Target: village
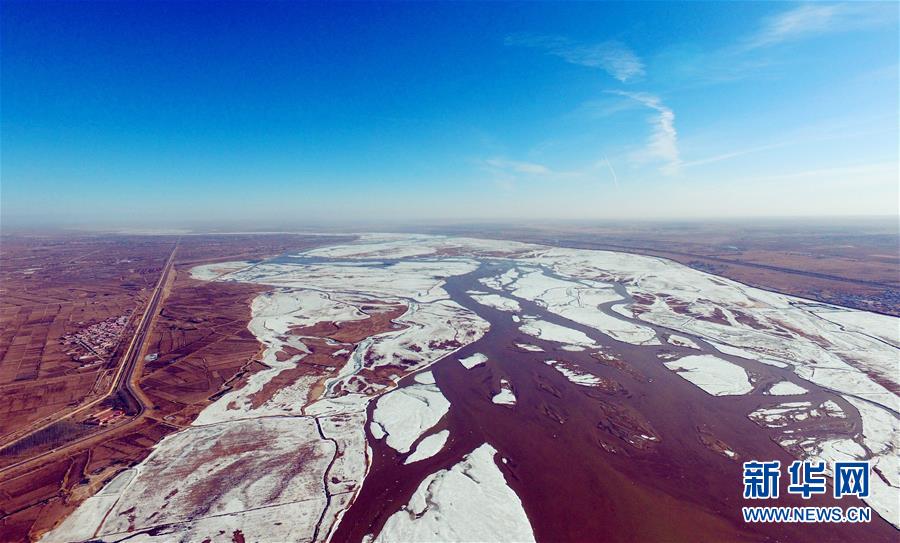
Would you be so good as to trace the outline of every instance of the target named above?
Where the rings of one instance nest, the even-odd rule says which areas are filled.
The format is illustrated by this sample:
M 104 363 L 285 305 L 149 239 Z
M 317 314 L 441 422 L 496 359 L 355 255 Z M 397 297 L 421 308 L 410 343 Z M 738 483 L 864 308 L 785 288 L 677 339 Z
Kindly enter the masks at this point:
M 130 312 L 121 316 L 110 318 L 82 329 L 72 334 L 65 335 L 61 339 L 63 344 L 73 348 L 66 352 L 72 359 L 88 365 L 108 360 L 116 348 L 128 323 Z

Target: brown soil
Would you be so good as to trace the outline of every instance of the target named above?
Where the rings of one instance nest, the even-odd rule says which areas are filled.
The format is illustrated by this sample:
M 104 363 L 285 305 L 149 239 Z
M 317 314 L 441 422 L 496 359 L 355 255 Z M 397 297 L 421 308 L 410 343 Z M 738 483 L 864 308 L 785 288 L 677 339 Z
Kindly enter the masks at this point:
M 262 347 L 246 327 L 250 317 L 250 300 L 264 288 L 246 284 L 201 282 L 189 278 L 189 267 L 206 261 L 252 259 L 334 242 L 337 237 L 255 236 L 188 236 L 180 240 L 175 277 L 145 345 L 145 354 L 157 353 L 157 360 L 145 362 L 138 382 L 140 389 L 152 404 L 143 414 L 108 427 L 83 425 L 90 413 L 67 422 L 64 431 L 43 432 L 24 447 L 18 445 L 0 456 L 0 468 L 23 458 L 41 457 L 26 468 L 0 471 L 0 533 L 4 542 L 35 540 L 120 471 L 139 462 L 160 439 L 186 425 L 224 389 L 242 384 L 242 375 L 264 367 L 252 361 Z M 164 236 L 90 236 L 22 237 L 4 236 L 0 258 L 0 391 L 9 401 L 0 406 L 0 431 L 16 432 L 75 409 L 109 387 L 121 350 L 99 367 L 83 368 L 61 350 L 58 339 L 80 327 L 80 322 L 94 322 L 140 308 L 157 279 L 176 238 Z M 106 405 L 115 407 L 118 400 L 112 397 Z

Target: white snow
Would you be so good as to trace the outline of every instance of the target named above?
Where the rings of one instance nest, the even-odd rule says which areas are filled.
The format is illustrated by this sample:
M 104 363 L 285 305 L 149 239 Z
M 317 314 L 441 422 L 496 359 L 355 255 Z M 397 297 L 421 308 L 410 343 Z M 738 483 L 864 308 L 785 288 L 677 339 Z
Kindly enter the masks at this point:
M 900 398 L 880 383 L 897 383 L 900 319 L 820 304 L 750 287 L 659 258 L 614 252 L 556 248 L 503 241 L 396 234 L 362 234 L 356 242 L 307 251 L 298 255 L 347 259 L 315 264 L 263 262 L 218 263 L 192 268 L 192 277 L 205 280 L 236 281 L 267 285 L 274 290 L 255 299 L 250 330 L 267 346 L 262 360 L 271 368 L 252 374 L 245 386 L 226 393 L 202 412 L 193 426 L 162 441 L 147 459 L 132 470 L 133 480 L 112 483 L 77 509 L 47 540 L 81 539 L 97 530 L 102 539 L 125 522 L 116 512 L 134 506 L 136 529 L 149 523 L 172 522 L 144 541 L 202 540 L 208 535 L 240 527 L 249 539 L 310 540 L 310 528 L 322 516 L 320 539 L 326 539 L 362 482 L 367 465 L 364 429 L 367 404 L 401 380 L 484 336 L 489 324 L 451 299 L 443 287 L 446 278 L 475 271 L 481 258 L 505 259 L 512 267 L 501 275 L 481 281 L 496 294 L 472 293 L 511 311 L 519 302 L 510 297 L 530 300 L 556 314 L 630 344 L 660 344 L 652 328 L 624 320 L 626 316 L 698 338 L 728 354 L 791 370 L 808 383 L 839 393 L 860 411 L 863 422 L 862 435 L 793 439 L 806 456 L 864 458 L 869 452 L 853 439 L 863 440 L 882 476 L 872 477 L 871 507 L 897 525 L 900 486 L 897 419 Z M 177 502 L 150 520 L 149 509 L 162 506 L 163 489 L 139 504 L 144 487 L 175 485 L 167 475 L 154 482 L 144 472 L 158 456 L 177 467 L 190 460 L 166 441 L 182 434 L 197 441 L 183 446 L 195 451 L 222 437 L 224 450 L 243 440 L 229 436 L 230 428 L 246 420 L 292 421 L 286 439 L 326 451 L 298 474 L 284 475 L 280 467 L 261 469 L 226 486 L 221 496 L 209 496 L 209 511 L 226 511 L 219 516 L 176 520 Z M 353 352 L 345 366 L 327 378 L 323 397 L 306 406 L 308 394 L 317 377 L 301 378 L 255 409 L 248 399 L 283 370 L 301 363 L 307 350 L 302 338 L 286 335 L 294 326 L 369 318 L 359 308 L 375 303 L 409 307 L 396 322 L 402 327 L 341 348 Z M 753 389 L 742 367 L 706 354 L 669 362 L 665 365 L 712 394 L 743 394 Z M 413 443 L 440 418 L 440 399 L 432 407 L 412 409 L 412 429 L 383 433 L 406 415 L 395 408 L 382 411 L 385 426 L 369 425 L 376 438 Z M 270 444 L 231 456 L 178 484 L 184 495 L 214 483 L 229 461 L 257 465 L 265 453 L 289 463 L 278 437 Z M 787 425 L 792 422 L 845 415 L 835 402 L 815 406 L 785 404 L 756 411 L 750 416 L 762 424 Z M 597 347 L 586 334 L 533 317 L 511 315 L 524 332 L 568 349 Z M 425 503 L 422 518 L 390 519 L 396 529 L 424 530 L 427 539 L 454 538 L 469 527 L 428 531 L 445 515 L 457 515 L 444 499 L 444 511 Z M 326 484 L 347 490 L 332 496 L 332 504 L 324 510 L 321 485 L 300 491 L 293 487 L 333 459 Z M 412 388 L 384 405 L 422 403 L 408 395 L 433 395 L 423 373 L 412 386 L 386 393 L 382 399 Z M 387 381 L 367 381 L 364 370 L 386 366 L 404 367 Z M 494 539 L 492 518 L 474 516 L 475 539 Z M 272 477 L 288 477 L 284 489 L 297 502 L 283 503 L 272 497 Z M 274 357 L 286 345 L 302 353 L 280 362 Z M 692 348 L 685 336 L 665 334 L 671 344 Z M 767 394 L 778 395 L 793 383 L 786 381 L 772 385 Z M 628 304 L 612 287 L 621 284 L 635 300 Z M 275 422 L 259 422 L 260 433 L 279 425 Z M 318 423 L 329 440 L 307 430 Z M 543 351 L 539 346 L 517 343 L 522 350 Z M 607 315 L 598 306 L 618 301 Z M 275 527 L 275 520 L 285 517 L 297 520 Z M 526 518 L 523 538 L 532 538 Z M 111 506 L 105 525 L 98 524 Z M 442 488 L 435 473 L 430 480 Z
M 896 317 L 867 312 L 833 308 L 833 310 L 824 310 L 812 309 L 811 311 L 822 318 L 840 325 L 845 330 L 875 337 L 884 341 L 900 349 L 900 324 Z
M 590 373 L 584 371 L 572 364 L 565 362 L 554 360 L 546 360 L 545 363 L 554 368 L 562 374 L 571 382 L 578 385 L 589 386 L 595 386 L 601 383 L 601 380 L 596 376 Z
M 466 369 L 471 369 L 486 362 L 489 358 L 487 356 L 481 353 L 476 353 L 464 358 L 460 358 L 459 361 Z
M 444 446 L 449 435 L 449 430 L 444 430 L 430 435 L 422 439 L 416 447 L 413 453 L 405 459 L 404 464 L 409 464 L 432 457 L 439 452 Z
M 789 381 L 781 381 L 771 386 L 765 394 L 780 396 L 783 395 L 794 395 L 805 394 L 808 390 Z
M 590 347 L 596 346 L 595 342 L 582 332 L 540 319 L 531 320 L 529 319 L 520 325 L 519 329 L 526 334 L 542 340 L 574 345 Z
M 129 469 L 119 474 L 95 495 L 89 498 L 84 502 L 56 528 L 43 536 L 41 541 L 47 543 L 63 543 L 71 541 L 89 540 L 94 537 L 95 533 L 108 513 L 120 498 L 122 489 L 129 483 L 135 474 L 135 470 Z
M 513 312 L 517 312 L 521 311 L 520 305 L 516 300 L 496 294 L 471 294 L 471 297 L 476 301 L 482 304 L 502 311 Z
M 679 376 L 693 383 L 708 393 L 717 396 L 746 394 L 752 390 L 752 386 L 744 369 L 737 365 L 720 358 L 710 355 L 694 355 L 663 363 L 668 368 L 677 372 Z
M 700 347 L 694 341 L 689 338 L 679 335 L 671 334 L 666 340 L 671 344 L 677 346 L 686 347 L 694 349 L 700 350 Z
M 375 439 L 382 439 L 386 434 L 382 426 L 378 423 L 372 422 L 369 426 L 371 433 Z
M 818 406 L 827 416 L 837 418 L 846 418 L 845 413 L 837 403 L 831 400 L 827 400 Z
M 416 384 L 396 389 L 384 395 L 377 401 L 372 420 L 379 424 L 387 434 L 386 443 L 400 453 L 408 452 L 410 447 L 418 437 L 437 423 L 449 409 L 449 403 L 436 385 Z
M 375 542 L 473 542 L 480 541 L 503 542 L 534 542 L 534 535 L 520 500 L 507 484 L 503 474 L 494 462 L 496 450 L 488 444 L 483 444 L 450 469 L 438 471 L 424 479 L 405 507 L 388 518 L 380 534 L 375 538 Z
M 501 390 L 493 396 L 492 401 L 495 404 L 513 406 L 516 404 L 516 397 L 509 382 L 505 379 L 501 379 Z
M 487 286 L 496 290 L 503 290 L 503 288 L 516 280 L 519 276 L 519 272 L 515 268 L 511 268 L 499 276 L 479 279 L 479 282 Z
M 508 287 L 514 296 L 533 301 L 546 308 L 551 312 L 583 325 L 593 328 L 621 341 L 636 344 L 659 344 L 654 331 L 650 328 L 615 317 L 600 310 L 599 306 L 605 303 L 622 299 L 609 284 L 584 279 L 580 281 L 567 281 L 548 276 L 540 270 L 531 269 Z
M 233 262 L 214 263 L 195 266 L 189 270 L 191 278 L 200 280 L 209 281 L 215 280 L 227 275 L 227 274 L 253 266 L 254 263 L 246 261 L 231 261 Z
M 802 401 L 800 402 L 785 402 L 772 407 L 766 407 L 760 408 L 749 414 L 749 418 L 762 425 L 773 428 L 777 428 L 786 426 L 793 421 L 802 421 L 809 418 L 809 411 L 813 405 L 809 402 Z
M 435 384 L 436 382 L 433 373 L 429 371 L 425 372 L 421 372 L 413 376 L 414 381 L 421 384 Z
M 213 535 L 212 526 L 221 527 L 221 522 L 203 522 L 251 510 L 280 507 L 280 516 L 292 518 L 292 527 L 279 529 L 260 523 L 247 523 L 241 528 L 250 540 L 280 538 L 289 534 L 279 531 L 290 529 L 291 533 L 310 538 L 325 504 L 323 481 L 334 450 L 333 442 L 320 439 L 313 420 L 304 416 L 250 419 L 201 427 L 192 427 L 164 438 L 147 458 L 134 469 L 135 475 L 116 495 L 102 492 L 84 504 L 72 519 L 46 536 L 45 541 L 61 541 L 81 539 L 80 534 L 97 532 L 103 537 L 170 524 L 191 523 L 183 528 L 199 535 Z M 110 497 L 117 498 L 105 520 L 96 514 L 108 505 Z M 209 484 L 215 485 L 217 492 L 209 492 Z
M 884 518 L 900 529 L 900 419 L 892 413 L 875 404 L 849 396 L 844 398 L 857 409 L 862 419 L 862 432 L 865 445 L 872 453 L 870 460 L 876 472 L 870 475 L 870 497 L 863 499 Z

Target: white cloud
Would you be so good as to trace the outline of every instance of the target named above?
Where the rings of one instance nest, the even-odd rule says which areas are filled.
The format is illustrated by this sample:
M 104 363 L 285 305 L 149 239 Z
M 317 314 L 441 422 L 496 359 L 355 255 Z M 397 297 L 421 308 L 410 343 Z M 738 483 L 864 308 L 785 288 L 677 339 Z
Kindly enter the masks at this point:
M 491 173 L 495 183 L 504 188 L 512 188 L 517 180 L 533 180 L 552 181 L 569 180 L 581 177 L 582 172 L 572 171 L 559 171 L 542 164 L 531 162 L 512 160 L 500 157 L 482 160 L 483 166 Z
M 897 9 L 895 3 L 887 2 L 882 4 L 857 3 L 821 4 L 804 4 L 780 13 L 765 20 L 761 28 L 753 35 L 748 38 L 743 45 L 744 50 L 772 46 L 781 43 L 823 34 L 855 30 L 875 25 L 896 21 Z
M 716 155 L 684 162 L 680 166 L 686 168 L 714 163 L 759 152 L 785 147 L 796 144 L 795 142 L 783 142 L 769 145 L 764 145 L 736 150 Z
M 652 132 L 645 149 L 636 156 L 640 160 L 658 160 L 664 162 L 661 172 L 668 174 L 675 174 L 680 170 L 681 162 L 678 146 L 677 132 L 674 125 L 675 117 L 673 110 L 663 104 L 659 97 L 648 93 L 640 93 L 620 91 L 607 91 L 636 101 L 646 107 L 655 111 L 655 115 L 651 120 Z
M 499 158 L 493 158 L 484 161 L 487 166 L 501 170 L 522 174 L 542 176 L 553 175 L 555 172 L 546 166 L 541 164 L 528 162 L 510 160 Z
M 619 189 L 618 177 L 613 167 L 608 158 L 604 156 L 602 161 L 597 165 L 603 164 L 607 167 L 612 176 L 615 187 Z
M 504 158 L 493 158 L 479 161 L 485 170 L 491 174 L 491 179 L 495 185 L 506 190 L 513 190 L 519 181 L 542 181 L 549 182 L 562 181 L 576 184 L 568 186 L 585 186 L 584 183 L 593 184 L 606 180 L 611 180 L 616 189 L 620 188 L 618 176 L 611 162 L 608 157 L 604 156 L 599 160 L 576 169 L 564 170 L 557 170 L 538 163 L 511 160 Z
M 506 38 L 506 45 L 530 47 L 541 49 L 570 63 L 604 70 L 610 75 L 621 82 L 625 82 L 644 75 L 644 65 L 640 58 L 630 49 L 620 42 L 612 40 L 594 44 L 580 44 L 563 37 L 553 36 L 515 35 Z

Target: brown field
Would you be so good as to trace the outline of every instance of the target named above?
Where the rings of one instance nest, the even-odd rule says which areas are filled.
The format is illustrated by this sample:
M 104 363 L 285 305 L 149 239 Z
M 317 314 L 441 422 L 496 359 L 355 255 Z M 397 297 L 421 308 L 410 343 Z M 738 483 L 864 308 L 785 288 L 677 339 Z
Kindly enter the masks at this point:
M 262 367 L 253 361 L 261 346 L 246 327 L 250 317 L 250 301 L 262 288 L 246 284 L 208 283 L 191 279 L 187 270 L 197 263 L 224 260 L 261 258 L 332 242 L 334 238 L 291 235 L 214 235 L 181 237 L 173 270 L 162 290 L 163 297 L 141 350 L 132 380 L 142 409 L 133 409 L 128 399 L 114 395 L 82 413 L 57 421 L 107 392 L 137 323 L 131 322 L 114 354 L 103 362 L 86 366 L 67 353 L 61 338 L 83 327 L 130 311 L 139 317 L 177 239 L 170 236 L 4 236 L 0 256 L 2 335 L 0 339 L 0 389 L 7 400 L 0 407 L 0 531 L 3 541 L 27 541 L 36 539 L 123 469 L 140 461 L 158 441 L 187 423 L 224 388 L 240 384 L 242 375 Z M 108 408 L 119 408 L 127 415 L 106 427 L 84 423 Z M 143 361 L 150 352 L 157 356 L 154 361 Z
M 147 293 L 157 279 L 175 240 L 132 237 L 73 236 L 60 238 L 3 236 L 0 251 L 0 389 L 6 401 L 0 404 L 0 444 L 6 443 L 27 426 L 70 409 L 101 389 L 100 383 L 115 369 L 116 353 L 110 359 L 90 364 L 81 363 L 66 352 L 72 348 L 63 344 L 62 337 L 92 324 L 139 310 L 146 301 Z

